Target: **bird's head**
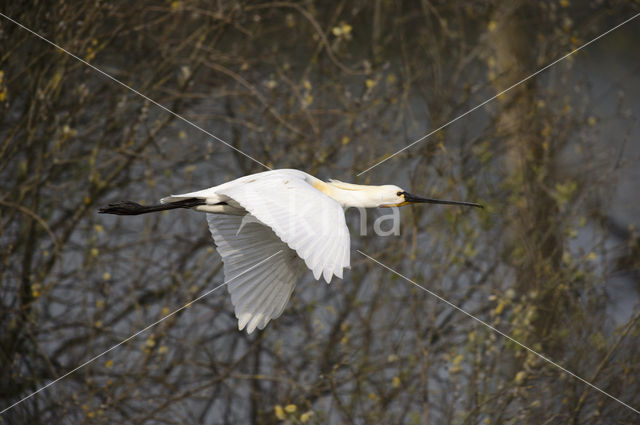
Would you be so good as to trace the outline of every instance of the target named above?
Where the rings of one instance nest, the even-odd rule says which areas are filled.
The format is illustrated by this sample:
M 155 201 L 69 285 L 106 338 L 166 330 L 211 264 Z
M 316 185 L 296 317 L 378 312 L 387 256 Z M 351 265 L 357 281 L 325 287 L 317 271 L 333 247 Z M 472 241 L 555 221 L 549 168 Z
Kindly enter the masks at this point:
M 405 198 L 405 191 L 401 188 L 397 186 L 393 185 L 385 185 L 381 186 L 374 186 L 374 196 L 378 199 L 376 199 L 378 207 L 397 207 L 405 205 L 409 203 Z

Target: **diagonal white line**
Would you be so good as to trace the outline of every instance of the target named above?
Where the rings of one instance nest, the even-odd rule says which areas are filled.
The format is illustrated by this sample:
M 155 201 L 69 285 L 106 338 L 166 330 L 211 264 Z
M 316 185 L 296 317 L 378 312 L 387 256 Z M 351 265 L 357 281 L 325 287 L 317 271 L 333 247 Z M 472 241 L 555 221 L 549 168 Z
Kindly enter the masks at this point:
M 91 68 L 104 76 L 129 90 L 150 102 L 179 119 L 206 134 L 214 139 L 269 170 L 272 168 L 266 165 L 220 138 L 187 119 L 181 115 L 173 111 L 156 101 L 152 99 L 112 76 L 86 61 L 55 43 L 47 39 L 19 22 L 0 12 L 0 16 L 1 16 L 44 41 L 60 50 Z
M 506 89 L 491 97 L 483 102 L 446 123 L 434 130 L 423 136 L 406 146 L 389 156 L 357 174 L 359 176 L 367 172 L 418 143 L 422 141 L 453 123 L 478 109 L 497 98 L 556 64 L 591 44 L 615 30 L 640 16 L 640 12 L 630 18 L 603 33 L 577 48 L 519 81 Z
M 0 411 L 0 415 L 39 393 L 82 368 L 115 349 L 156 325 L 186 308 L 234 280 L 257 267 L 275 256 L 281 252 L 281 249 L 279 251 L 266 258 L 259 262 L 225 282 L 206 292 L 183 306 L 168 314 L 135 333 L 101 353 L 91 358 L 75 368 L 42 387 L 32 393 Z
M 400 277 L 452 307 L 507 339 L 549 363 L 569 375 L 579 380 L 585 384 L 612 399 L 636 413 L 640 415 L 640 411 L 636 409 L 612 395 L 599 388 L 586 380 L 558 364 L 541 354 L 518 341 L 494 327 L 454 304 L 435 293 L 417 283 L 395 270 L 389 267 L 372 257 L 359 250 L 356 251 L 384 268 Z

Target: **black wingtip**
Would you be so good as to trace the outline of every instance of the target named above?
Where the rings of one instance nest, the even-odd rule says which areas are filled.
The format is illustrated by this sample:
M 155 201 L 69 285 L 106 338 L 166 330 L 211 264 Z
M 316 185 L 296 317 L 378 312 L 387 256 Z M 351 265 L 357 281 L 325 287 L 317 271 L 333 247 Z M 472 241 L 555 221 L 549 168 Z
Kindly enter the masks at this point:
M 129 215 L 135 215 L 168 210 L 179 208 L 192 208 L 206 204 L 206 200 L 198 198 L 189 198 L 181 200 L 162 204 L 144 206 L 132 201 L 120 201 L 108 204 L 108 205 L 99 209 L 97 213 L 104 214 Z
M 141 214 L 147 211 L 147 208 L 137 203 L 130 201 L 119 201 L 117 202 L 108 204 L 108 205 L 99 209 L 97 213 L 104 214 L 127 215 L 134 215 Z

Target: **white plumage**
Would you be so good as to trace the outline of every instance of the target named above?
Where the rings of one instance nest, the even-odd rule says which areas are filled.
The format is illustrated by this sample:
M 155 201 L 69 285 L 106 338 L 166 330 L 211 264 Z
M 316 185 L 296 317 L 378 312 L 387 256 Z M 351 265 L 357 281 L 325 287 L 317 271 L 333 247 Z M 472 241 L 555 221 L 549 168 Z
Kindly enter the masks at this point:
M 162 199 L 163 203 L 192 198 L 204 198 L 208 204 L 195 209 L 206 212 L 209 228 L 224 264 L 225 281 L 231 281 L 228 286 L 240 330 L 246 328 L 250 334 L 255 328 L 263 329 L 270 320 L 279 317 L 306 265 L 317 280 L 322 276 L 328 284 L 334 276 L 343 278 L 343 269 L 350 267 L 350 238 L 341 204 L 315 187 L 327 184 L 303 172 L 296 170 L 276 170 L 243 177 L 205 190 L 172 196 Z M 232 280 L 237 275 L 278 251 L 282 251 L 269 261 Z M 217 205 L 223 202 L 227 205 Z
M 304 270 L 296 253 L 277 237 L 270 228 L 256 222 L 247 222 L 238 233 L 243 217 L 234 215 L 206 214 L 211 233 L 224 263 L 225 281 L 230 282 L 227 286 L 235 311 L 240 331 L 245 327 L 250 334 L 255 328 L 263 329 L 269 321 L 280 316 L 292 293 L 296 282 Z M 263 262 L 247 272 L 253 265 L 277 253 L 270 261 Z
M 207 213 L 208 225 L 224 265 L 224 273 L 240 331 L 245 328 L 249 334 L 256 329 L 263 329 L 269 321 L 281 315 L 293 291 L 297 280 L 307 267 L 317 280 L 322 276 L 328 284 L 334 275 L 342 279 L 344 269 L 350 267 L 350 236 L 345 221 L 343 207 L 390 207 L 416 203 L 454 204 L 479 207 L 480 205 L 466 202 L 446 201 L 417 197 L 394 185 L 374 186 L 357 185 L 332 180 L 325 182 L 299 170 L 286 169 L 268 171 L 247 176 L 207 189 L 163 198 L 161 205 L 144 206 L 130 201 L 117 202 L 100 209 L 101 213 L 125 215 L 135 215 L 178 208 L 190 208 Z

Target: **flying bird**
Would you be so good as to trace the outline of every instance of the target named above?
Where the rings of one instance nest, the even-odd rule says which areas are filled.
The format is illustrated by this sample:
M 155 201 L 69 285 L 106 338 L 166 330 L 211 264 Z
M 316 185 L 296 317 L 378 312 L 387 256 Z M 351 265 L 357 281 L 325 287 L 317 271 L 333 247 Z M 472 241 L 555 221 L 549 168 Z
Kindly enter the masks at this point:
M 165 197 L 156 205 L 142 205 L 129 201 L 116 202 L 100 209 L 100 214 L 135 215 L 180 208 L 192 209 L 206 213 L 209 228 L 222 260 L 225 279 L 238 322 L 239 331 L 246 329 L 248 333 L 264 328 L 269 321 L 281 315 L 293 291 L 298 279 L 307 268 L 318 281 L 322 275 L 328 284 L 334 276 L 342 278 L 344 269 L 350 267 L 350 236 L 345 220 L 344 209 L 351 207 L 365 208 L 394 207 L 418 203 L 444 204 L 483 207 L 475 203 L 433 199 L 416 196 L 394 185 L 372 186 L 346 183 L 336 180 L 325 182 L 302 171 L 291 169 L 279 169 L 245 176 L 207 189 Z

